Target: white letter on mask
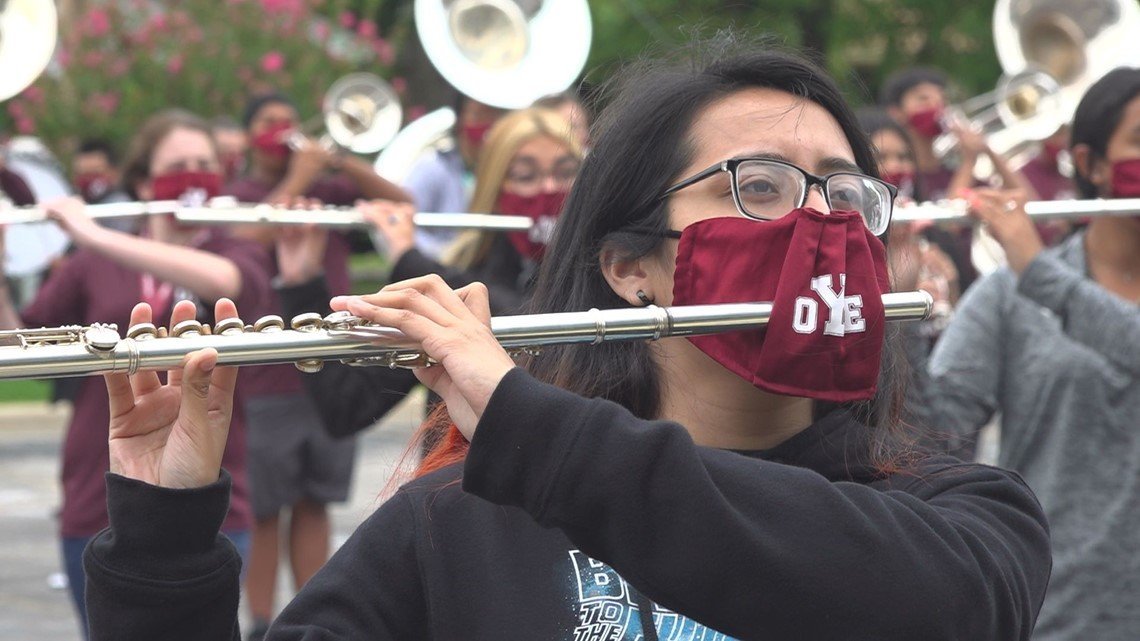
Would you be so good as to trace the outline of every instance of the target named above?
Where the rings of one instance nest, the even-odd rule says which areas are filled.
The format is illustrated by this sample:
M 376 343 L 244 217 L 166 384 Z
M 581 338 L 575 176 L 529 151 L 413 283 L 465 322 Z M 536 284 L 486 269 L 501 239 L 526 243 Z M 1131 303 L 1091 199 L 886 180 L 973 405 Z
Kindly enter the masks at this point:
M 830 274 L 811 279 L 811 287 L 829 309 L 829 316 L 824 325 L 824 334 L 841 337 L 845 335 L 845 304 L 844 300 L 845 274 L 840 274 L 840 287 L 837 293 L 832 288 L 832 278 Z
M 814 332 L 817 324 L 818 310 L 818 305 L 815 300 L 803 296 L 796 298 L 793 320 L 793 328 L 797 333 L 806 334 L 810 334 Z

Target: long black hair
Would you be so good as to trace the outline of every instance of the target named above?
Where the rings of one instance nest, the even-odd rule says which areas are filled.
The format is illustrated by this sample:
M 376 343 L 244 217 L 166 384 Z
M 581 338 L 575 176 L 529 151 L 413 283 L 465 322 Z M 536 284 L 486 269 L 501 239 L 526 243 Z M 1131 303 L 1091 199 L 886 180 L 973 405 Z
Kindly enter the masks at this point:
M 1105 158 L 1109 141 L 1120 124 L 1125 109 L 1130 102 L 1140 94 L 1140 68 L 1121 67 L 1113 70 L 1092 85 L 1081 100 L 1074 114 L 1070 143 L 1070 149 L 1080 144 L 1088 145 L 1092 154 L 1092 159 Z M 1081 199 L 1090 199 L 1099 197 L 1098 189 L 1087 177 L 1075 170 L 1074 179 Z
M 646 59 L 627 68 L 605 88 L 601 96 L 611 99 L 595 124 L 592 137 L 596 144 L 584 162 L 546 254 L 528 310 L 537 313 L 623 307 L 629 304 L 615 293 L 603 276 L 599 260 L 603 248 L 613 250 L 622 261 L 644 257 L 659 249 L 667 223 L 667 205 L 659 197 L 689 164 L 694 150 L 689 135 L 696 114 L 716 100 L 742 90 L 759 87 L 776 89 L 810 100 L 827 110 L 836 119 L 854 152 L 855 162 L 864 173 L 877 177 L 876 163 L 869 141 L 836 85 L 822 69 L 801 57 L 765 43 L 744 42 L 733 34 L 723 34 L 667 58 Z M 660 377 L 645 342 L 616 342 L 587 347 L 548 347 L 528 367 L 537 378 L 583 395 L 611 399 L 643 418 L 657 418 L 661 404 Z M 888 383 L 874 402 L 851 404 L 858 417 L 868 424 L 882 424 L 888 430 L 876 430 L 875 460 L 886 461 L 888 435 L 894 433 L 901 396 L 896 385 Z M 833 408 L 832 404 L 816 403 L 817 415 Z M 896 359 L 884 356 L 884 368 L 890 372 Z M 630 229 L 654 233 L 633 233 Z

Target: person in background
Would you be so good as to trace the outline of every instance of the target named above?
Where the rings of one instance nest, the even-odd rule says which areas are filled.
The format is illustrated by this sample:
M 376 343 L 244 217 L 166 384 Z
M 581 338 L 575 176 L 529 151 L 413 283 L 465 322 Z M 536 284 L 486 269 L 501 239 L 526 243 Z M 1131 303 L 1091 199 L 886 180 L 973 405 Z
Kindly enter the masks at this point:
M 303 137 L 291 146 L 290 139 L 300 126 L 300 114 L 291 100 L 278 92 L 255 96 L 247 103 L 242 120 L 250 145 L 249 165 L 246 173 L 227 185 L 226 192 L 243 202 L 284 202 L 299 197 L 314 199 L 326 205 L 351 206 L 358 200 L 379 198 L 401 201 L 411 200 L 404 191 L 376 174 L 369 163 L 351 154 L 325 148 L 315 140 Z M 265 235 L 268 244 L 273 232 L 269 231 Z
M 946 449 L 946 444 L 930 420 L 926 395 L 930 382 L 926 367 L 933 341 L 947 320 L 957 299 L 957 272 L 952 262 L 940 248 L 923 236 L 923 232 L 941 231 L 928 226 L 923 230 L 918 223 L 899 223 L 891 224 L 887 245 L 888 264 L 893 289 L 898 292 L 922 289 L 932 294 L 935 300 L 932 318 L 918 322 L 900 324 L 889 329 L 900 336 L 899 340 L 904 349 L 906 365 L 911 374 L 901 415 L 902 420 L 921 431 L 924 443 L 936 449 Z M 859 123 L 870 140 L 882 179 L 898 188 L 897 204 L 911 203 L 922 196 L 921 179 L 917 176 L 913 151 L 905 130 L 880 109 L 864 109 L 857 112 Z
M 574 181 L 582 154 L 566 122 L 553 112 L 534 108 L 510 113 L 492 127 L 482 151 L 476 186 L 476 202 L 481 204 L 483 213 L 530 213 L 538 219 L 554 220 L 559 214 L 563 197 Z M 375 200 L 360 207 L 385 243 L 393 265 L 390 281 L 400 281 L 435 273 L 457 288 L 481 279 L 489 289 L 491 310 L 498 315 L 516 313 L 531 294 L 530 271 L 524 271 L 525 262 L 537 263 L 545 245 L 522 233 L 512 237 L 501 232 L 466 236 L 473 249 L 486 240 L 489 244 L 482 259 L 465 267 L 446 265 L 427 257 L 416 245 L 412 205 Z M 374 424 L 416 385 L 415 377 L 405 370 L 353 367 L 329 362 L 320 372 L 302 378 L 322 416 L 324 425 L 335 436 L 349 436 Z M 325 308 L 329 297 L 326 272 L 321 269 L 320 258 L 328 233 L 317 228 L 283 234 L 278 240 L 279 290 L 286 313 L 293 314 Z M 429 397 L 429 407 L 438 398 Z
M 1032 193 L 1032 187 L 1025 178 L 1011 168 L 1004 158 L 990 149 L 983 135 L 973 129 L 971 124 L 946 117 L 946 76 L 939 70 L 922 67 L 900 69 L 887 78 L 880 93 L 880 104 L 894 120 L 905 128 L 914 153 L 918 176 L 922 184 L 925 198 L 931 200 L 962 197 L 965 191 L 977 184 L 974 173 L 979 157 L 986 156 L 995 168 L 993 177 L 1006 187 Z M 946 226 L 956 239 L 956 250 L 948 253 L 955 258 L 962 292 L 977 278 L 977 271 L 969 260 L 972 234 L 969 226 Z M 934 151 L 935 140 L 944 133 L 951 133 L 957 141 L 957 166 L 947 165 L 949 158 L 939 158 Z
M 1077 197 L 1076 187 L 1072 178 L 1072 160 L 1068 151 L 1070 128 L 1067 123 L 1061 127 L 1050 137 L 1042 141 L 1039 152 L 1035 155 L 1021 168 L 1021 172 L 1032 185 L 1037 196 L 1042 200 L 1069 200 Z M 1074 229 L 1074 221 L 1062 220 L 1040 222 L 1036 224 L 1037 230 L 1046 246 L 1054 246 L 1063 240 Z
M 249 609 L 254 622 L 249 639 L 258 640 L 271 623 L 282 547 L 286 548 L 295 589 L 300 589 L 328 558 L 331 532 L 327 505 L 348 499 L 355 456 L 355 439 L 330 437 L 312 400 L 306 393 L 301 374 L 290 364 L 249 368 L 243 380 L 244 407 L 249 423 L 249 470 L 255 525 L 246 587 Z M 410 199 L 404 191 L 375 174 L 370 164 L 350 154 L 329 150 L 307 137 L 291 147 L 288 140 L 301 124 L 297 108 L 281 94 L 267 94 L 250 99 L 243 119 L 251 145 L 249 171 L 225 188 L 241 202 L 296 203 L 298 199 L 310 199 L 325 205 L 351 206 L 361 198 Z M 333 232 L 326 237 L 317 258 L 330 294 L 347 294 L 350 286 L 347 262 L 351 247 L 347 235 Z M 269 226 L 243 228 L 236 232 L 259 241 L 271 250 L 282 230 Z M 281 313 L 281 302 L 274 293 L 272 305 L 274 313 Z M 282 286 L 274 265 L 274 282 Z M 327 309 L 327 303 L 307 311 Z
M 570 124 L 571 133 L 583 150 L 589 149 L 591 120 L 589 111 L 580 97 L 574 90 L 567 90 L 562 92 L 541 98 L 533 103 L 534 107 L 549 109 L 559 114 Z
M 223 169 L 223 174 L 227 183 L 234 181 L 245 172 L 247 165 L 247 154 L 249 147 L 249 141 L 246 130 L 234 118 L 227 116 L 219 116 L 210 121 L 214 137 L 218 147 Z
M 1014 191 L 979 190 L 972 198 L 973 212 L 1003 246 L 1010 265 L 977 282 L 963 297 L 930 362 L 932 410 L 939 423 L 959 437 L 961 456 L 972 457 L 978 431 L 997 413 L 1002 420 L 999 464 L 1019 472 L 1036 492 L 1048 516 L 1055 569 L 1033 639 L 1048 641 L 1132 638 L 1140 627 L 1140 612 L 1134 587 L 1140 570 L 1140 439 L 1137 434 L 1140 394 L 1140 216 L 1099 216 L 1058 246 L 1046 250 L 1024 208 L 1025 194 Z M 1117 68 L 1093 84 L 1076 107 L 1070 146 L 1080 198 L 1140 198 L 1140 68 Z
M 507 111 L 480 102 L 460 93 L 455 104 L 457 118 L 452 134 L 455 144 L 433 150 L 415 164 L 403 182 L 403 187 L 411 194 L 414 207 L 420 212 L 463 212 L 468 211 L 474 172 L 488 131 Z M 415 231 L 415 246 L 428 257 L 434 260 L 441 258 L 444 250 L 458 235 L 458 230 L 422 228 Z
M 950 253 L 957 247 L 952 236 L 939 227 L 927 224 L 910 223 L 892 225 L 888 251 L 894 273 L 901 279 L 895 282 L 896 289 L 907 290 L 917 288 L 924 289 L 934 295 L 936 307 L 946 316 L 957 302 L 960 292 L 958 285 L 958 262 L 968 262 L 969 257 Z M 925 201 L 923 183 L 918 173 L 913 150 L 904 128 L 878 108 L 857 111 L 861 125 L 870 138 L 883 179 L 899 188 L 899 202 L 903 204 Z
M 780 290 L 767 330 L 584 345 L 553 345 L 520 368 L 491 333 L 487 290 L 475 284 L 457 291 L 435 276 L 392 284 L 374 295 L 333 299 L 333 307 L 403 331 L 439 364 L 415 374 L 448 401 L 427 426 L 445 425 L 449 437 L 418 467 L 418 477 L 378 508 L 279 617 L 268 639 L 727 639 L 1028 640 L 1046 588 L 1050 562 L 1047 524 L 1031 492 L 1013 472 L 906 451 L 906 431 L 893 414 L 894 387 L 876 392 L 887 279 L 881 234 L 889 222 L 894 189 L 876 178 L 873 153 L 837 86 L 816 66 L 766 45 L 735 53 L 719 47 L 700 58 L 647 69 L 621 83 L 562 215 L 529 310 L 537 314 L 771 299 Z M 122 375 L 108 377 L 108 392 L 119 415 L 108 486 L 114 525 L 88 548 L 93 629 L 104 639 L 236 639 L 238 586 L 233 552 L 214 533 L 229 481 L 217 466 L 218 444 L 190 452 L 174 437 L 162 449 L 171 466 L 139 470 L 128 447 L 152 400 Z M 161 437 L 223 432 L 234 372 L 200 350 L 179 370 L 194 384 L 215 386 L 210 397 L 168 394 L 161 409 L 197 420 L 166 419 L 147 431 Z M 813 301 L 819 314 L 803 324 L 797 297 Z M 862 305 L 858 317 L 832 320 Z
M 130 201 L 130 197 L 120 185 L 120 171 L 118 165 L 118 155 L 110 141 L 99 138 L 90 138 L 82 141 L 72 159 L 71 168 L 72 184 L 79 196 L 88 204 L 103 204 Z M 142 224 L 142 220 L 129 218 L 109 218 L 98 221 L 103 225 L 121 231 L 132 233 L 137 232 Z
M 229 237 L 223 230 L 183 226 L 170 215 L 149 216 L 140 236 L 100 226 L 84 213 L 84 202 L 73 198 L 45 203 L 53 219 L 68 233 L 77 249 L 55 268 L 29 305 L 17 314 L 5 289 L 0 289 L 0 324 L 4 329 L 114 323 L 120 328 L 128 327 L 132 309 L 139 300 L 147 301 L 153 309 L 170 310 L 181 298 L 211 303 L 221 298 L 237 298 L 249 311 L 264 310 L 269 292 L 269 256 L 257 244 Z M 108 467 L 107 437 L 109 409 L 100 376 L 81 379 L 63 446 L 61 473 L 63 497 L 60 519 L 61 555 L 81 627 L 86 631 L 85 575 L 80 556 L 89 539 L 107 525 L 107 505 L 103 477 Z M 164 111 L 145 121 L 132 140 L 125 159 L 123 182 L 133 200 L 173 200 L 194 187 L 216 196 L 221 189 L 220 163 L 206 122 L 184 111 Z M 234 490 L 221 527 L 245 559 L 249 550 L 250 506 L 246 483 L 244 415 L 240 410 L 234 413 L 235 429 L 229 435 L 223 463 L 234 480 Z
M 129 196 L 120 187 L 120 172 L 118 166 L 118 155 L 109 140 L 98 138 L 90 138 L 82 141 L 72 159 L 71 167 L 72 183 L 78 195 L 88 204 L 100 204 L 110 202 L 121 202 L 129 200 Z

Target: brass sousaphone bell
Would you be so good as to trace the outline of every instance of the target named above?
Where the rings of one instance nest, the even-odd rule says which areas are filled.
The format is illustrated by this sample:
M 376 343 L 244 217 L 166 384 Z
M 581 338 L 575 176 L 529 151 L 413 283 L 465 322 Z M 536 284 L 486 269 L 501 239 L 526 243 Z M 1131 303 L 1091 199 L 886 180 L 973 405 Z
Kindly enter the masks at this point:
M 506 109 L 524 108 L 543 96 L 564 91 L 576 80 L 585 64 L 590 47 L 592 28 L 586 0 L 415 0 L 415 23 L 426 54 L 443 77 L 460 92 L 482 103 Z M 445 107 L 424 115 L 404 128 L 378 157 L 374 165 L 378 173 L 395 182 L 402 181 L 419 159 L 432 150 L 445 149 L 455 144 L 450 135 L 458 117 L 454 110 Z
M 1040 142 L 1071 121 L 1077 105 L 1089 86 L 1115 67 L 1140 64 L 1140 48 L 1135 41 L 1140 34 L 1140 5 L 1134 0 L 998 0 L 994 8 L 993 31 L 996 52 L 1004 73 L 995 90 L 946 109 L 949 116 L 967 122 L 984 135 L 991 149 L 1009 160 L 1012 167 L 1017 170 L 1034 155 Z M 940 156 L 950 153 L 956 144 L 952 135 L 944 135 L 935 141 L 935 152 Z M 980 158 L 974 176 L 984 180 L 993 174 L 992 164 Z

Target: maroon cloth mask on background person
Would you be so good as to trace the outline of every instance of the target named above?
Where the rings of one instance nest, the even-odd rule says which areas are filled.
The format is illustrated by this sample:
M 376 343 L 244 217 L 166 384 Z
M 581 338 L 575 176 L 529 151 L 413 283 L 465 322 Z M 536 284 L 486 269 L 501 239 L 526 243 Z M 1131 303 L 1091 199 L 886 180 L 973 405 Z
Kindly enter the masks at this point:
M 910 126 L 918 133 L 925 138 L 932 139 L 943 133 L 943 127 L 941 122 L 942 112 L 942 108 L 934 107 L 911 114 L 908 119 Z
M 494 121 L 481 123 L 467 124 L 462 125 L 461 130 L 461 134 L 470 146 L 477 148 L 481 146 L 487 134 L 493 125 Z
M 252 137 L 249 145 L 269 155 L 280 158 L 286 157 L 290 154 L 291 150 L 285 139 L 285 134 L 296 128 L 292 123 L 282 122 L 270 126 L 260 133 Z
M 1113 198 L 1140 198 L 1140 159 L 1129 159 L 1112 163 L 1112 172 L 1111 193 Z
M 221 194 L 222 184 L 222 176 L 215 172 L 191 171 L 179 171 L 155 177 L 152 181 L 153 200 L 179 200 L 188 192 L 192 190 L 200 190 L 206 199 L 213 198 Z
M 75 185 L 81 197 L 88 203 L 93 203 L 97 202 L 109 193 L 114 187 L 114 182 L 108 175 L 101 172 L 90 172 L 77 175 L 75 179 Z
M 673 305 L 683 305 L 771 301 L 774 307 L 766 330 L 731 332 L 688 339 L 705 354 L 759 388 L 774 393 L 839 402 L 871 399 L 876 389 L 884 340 L 885 313 L 880 295 L 890 290 L 884 245 L 872 235 L 856 212 L 833 212 L 828 216 L 810 208 L 800 208 L 777 220 L 760 222 L 740 217 L 719 217 L 700 221 L 685 228 L 680 239 L 675 272 Z
M 531 229 L 524 232 L 508 232 L 508 239 L 521 256 L 536 261 L 541 260 L 552 236 L 554 227 L 568 194 L 564 191 L 541 193 L 531 196 L 522 196 L 506 191 L 501 191 L 495 210 L 498 214 L 525 216 L 534 221 Z

